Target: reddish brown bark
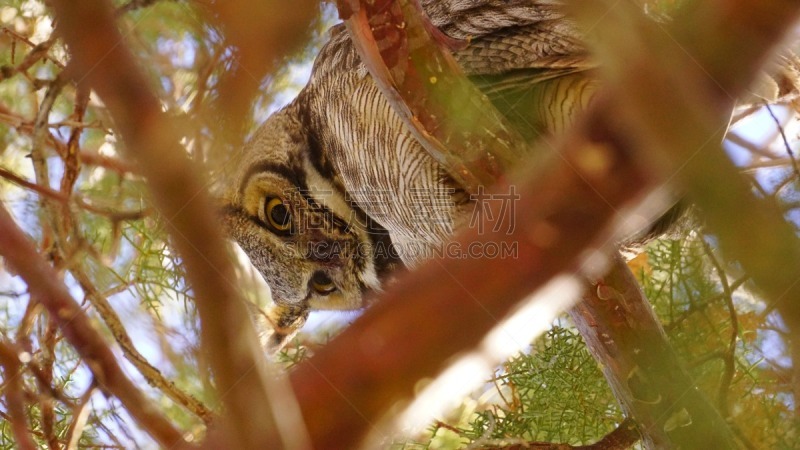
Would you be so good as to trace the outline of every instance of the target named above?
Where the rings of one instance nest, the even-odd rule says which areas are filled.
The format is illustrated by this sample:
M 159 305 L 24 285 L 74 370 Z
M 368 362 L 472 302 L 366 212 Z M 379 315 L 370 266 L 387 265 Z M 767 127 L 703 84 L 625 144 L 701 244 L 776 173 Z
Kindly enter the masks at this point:
M 503 228 L 482 233 L 475 229 L 460 235 L 457 240 L 462 249 L 474 242 L 518 246 L 517 259 L 433 259 L 402 278 L 359 320 L 309 360 L 297 367 L 291 378 L 316 448 L 351 448 L 387 407 L 399 400 L 411 396 L 417 379 L 436 374 L 447 360 L 459 352 L 477 345 L 481 338 L 522 299 L 560 273 L 577 270 L 583 250 L 611 242 L 609 225 L 619 209 L 636 200 L 650 187 L 650 174 L 643 172 L 632 160 L 626 146 L 605 132 L 602 116 L 595 122 L 584 122 L 578 133 L 574 133 L 561 146 L 563 157 L 537 177 L 528 171 L 526 180 L 515 187 L 522 196 L 517 205 L 514 232 L 509 234 Z M 604 171 L 582 170 L 588 157 L 595 156 L 599 151 L 607 165 Z M 507 192 L 508 188 L 498 187 L 496 192 Z M 497 218 L 509 224 L 510 217 Z
M 635 419 L 640 428 L 645 448 L 652 449 L 666 448 L 705 449 L 712 445 L 733 449 L 738 447 L 727 424 L 707 398 L 698 390 L 671 347 L 657 318 L 633 275 L 621 258 L 616 257 L 608 274 L 585 294 L 582 302 L 569 311 L 591 353 L 600 364 L 612 390 L 627 416 Z

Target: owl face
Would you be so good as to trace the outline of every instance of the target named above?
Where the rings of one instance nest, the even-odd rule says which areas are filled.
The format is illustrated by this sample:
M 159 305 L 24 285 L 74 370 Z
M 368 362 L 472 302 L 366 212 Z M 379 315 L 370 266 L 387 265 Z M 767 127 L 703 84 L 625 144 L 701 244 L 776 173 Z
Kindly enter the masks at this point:
M 364 291 L 378 287 L 370 235 L 357 219 L 356 212 L 328 180 L 319 175 L 311 161 L 308 139 L 299 120 L 289 110 L 272 115 L 245 147 L 237 162 L 235 182 L 230 185 L 223 214 L 225 227 L 231 237 L 235 239 L 270 286 L 274 302 L 296 316 L 310 310 L 360 309 Z

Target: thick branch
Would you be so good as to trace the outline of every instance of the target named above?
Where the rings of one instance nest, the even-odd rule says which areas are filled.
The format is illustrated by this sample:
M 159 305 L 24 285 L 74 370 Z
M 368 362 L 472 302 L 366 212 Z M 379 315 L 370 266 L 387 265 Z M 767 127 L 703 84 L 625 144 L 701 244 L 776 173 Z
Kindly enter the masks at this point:
M 663 330 L 635 278 L 621 258 L 617 257 L 607 275 L 592 289 L 585 294 L 583 301 L 572 309 L 570 313 L 590 351 L 598 361 L 616 397 L 627 416 L 635 418 L 641 430 L 645 448 L 669 448 L 704 449 L 713 444 L 728 449 L 738 448 L 726 423 L 706 397 L 698 391 L 669 344 Z
M 86 363 L 100 385 L 119 399 L 139 425 L 163 446 L 170 447 L 183 442 L 181 433 L 164 417 L 160 414 L 158 407 L 145 397 L 135 384 L 125 375 L 105 341 L 75 300 L 71 296 L 55 271 L 37 252 L 34 246 L 17 226 L 4 207 L 0 206 L 0 252 L 9 264 L 27 283 L 32 297 L 44 305 L 59 326 L 64 336 Z
M 510 150 L 495 142 L 498 131 L 506 129 L 493 106 L 475 89 L 452 88 L 464 84 L 471 85 L 458 70 L 444 45 L 437 46 L 435 40 L 425 36 L 425 29 L 410 5 L 417 2 L 403 1 L 396 4 L 371 4 L 346 3 L 359 10 L 346 22 L 359 52 L 382 91 L 389 99 L 432 156 L 458 175 L 463 171 L 466 175 L 460 178 L 470 192 L 475 192 L 475 183 L 495 184 L 501 176 L 495 171 L 485 172 L 486 158 L 492 158 L 491 150 L 505 151 Z M 648 414 L 636 415 L 639 411 L 634 408 L 625 408 L 628 415 L 644 425 L 645 441 L 651 449 L 655 443 L 671 441 L 661 427 L 654 428 L 656 415 Z M 461 113 L 465 105 L 477 107 L 484 121 L 481 127 L 462 119 L 476 116 Z M 623 386 L 628 373 L 605 371 L 610 383 L 616 386 Z M 592 342 L 596 330 L 586 326 L 586 322 L 579 322 L 579 328 L 585 340 Z M 450 139 L 448 126 L 452 128 L 462 127 L 475 132 L 456 134 L 464 140 Z M 599 362 L 615 359 L 601 347 L 595 347 L 594 353 Z M 510 140 L 513 149 L 521 149 L 523 144 L 517 135 L 504 135 L 506 146 Z M 508 171 L 508 161 L 521 161 L 521 155 L 509 152 L 505 166 Z M 581 307 L 590 315 L 596 306 L 589 301 Z M 435 138 L 443 136 L 449 145 L 443 151 L 441 142 Z M 453 98 L 470 98 L 471 102 L 452 102 Z M 669 344 L 662 338 L 658 343 L 668 350 Z M 450 93 L 456 91 L 458 95 L 448 97 L 439 90 Z M 430 76 L 441 81 L 434 83 L 426 82 Z M 615 269 L 629 272 L 624 264 Z M 661 329 L 657 322 L 652 321 L 653 329 Z M 670 371 L 680 371 L 680 366 L 676 364 Z M 407 44 L 411 41 L 415 42 L 414 47 Z M 677 364 L 677 358 L 669 361 Z

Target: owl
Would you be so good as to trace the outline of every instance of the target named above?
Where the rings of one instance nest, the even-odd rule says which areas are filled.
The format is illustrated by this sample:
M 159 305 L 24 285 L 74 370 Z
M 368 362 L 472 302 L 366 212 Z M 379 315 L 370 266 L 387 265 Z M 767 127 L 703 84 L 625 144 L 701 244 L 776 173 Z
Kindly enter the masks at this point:
M 475 200 L 418 143 L 380 92 L 359 58 L 346 31 L 340 24 L 331 30 L 330 37 L 315 60 L 309 82 L 294 101 L 267 119 L 236 157 L 234 169 L 226 181 L 224 222 L 229 234 L 238 243 L 270 286 L 275 306 L 268 318 L 275 330 L 270 339 L 276 346 L 302 325 L 310 310 L 352 310 L 364 307 L 368 292 L 380 291 L 389 276 L 400 267 L 412 267 L 428 257 L 459 228 L 464 226 L 474 207 Z M 591 64 L 573 24 L 562 14 L 555 0 L 422 0 L 422 5 L 431 23 L 449 36 L 469 43 L 453 55 L 466 74 L 481 89 L 526 139 L 533 141 L 562 130 L 588 102 L 595 87 Z

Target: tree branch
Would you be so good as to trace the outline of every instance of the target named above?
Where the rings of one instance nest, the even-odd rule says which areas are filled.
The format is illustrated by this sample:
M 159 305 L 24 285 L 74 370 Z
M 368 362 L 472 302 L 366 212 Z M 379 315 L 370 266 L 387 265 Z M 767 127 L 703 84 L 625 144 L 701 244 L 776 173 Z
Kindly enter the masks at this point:
M 663 330 L 635 278 L 619 256 L 613 261 L 611 270 L 596 286 L 585 294 L 582 302 L 573 308 L 570 313 L 590 351 L 598 362 L 624 412 L 639 424 L 645 447 L 650 449 L 665 448 L 704 449 L 713 444 L 729 449 L 738 448 L 727 424 L 704 395 L 696 390 L 695 385 L 669 344 Z
M 57 333 L 57 325 L 49 316 L 43 330 L 40 328 L 38 339 L 40 346 L 39 354 L 40 366 L 40 374 L 36 377 L 38 386 L 43 391 L 47 391 L 53 389 L 53 368 L 55 361 L 55 349 Z M 46 395 L 39 398 L 39 403 L 41 411 L 41 428 L 48 446 L 52 450 L 56 450 L 60 449 L 60 445 L 56 436 L 54 426 L 56 421 L 54 404 L 52 398 Z
M 65 434 L 66 450 L 77 450 L 79 441 L 90 412 L 90 399 L 96 389 L 95 383 L 93 381 L 81 397 L 79 401 L 72 409 L 72 418 Z
M 730 413 L 728 398 L 728 392 L 735 373 L 735 356 L 736 344 L 739 333 L 739 326 L 737 313 L 734 305 L 733 294 L 733 290 L 730 285 L 727 274 L 714 254 L 712 249 L 709 244 L 704 241 L 703 244 L 704 251 L 718 275 L 723 290 L 722 297 L 726 305 L 731 322 L 731 329 L 728 347 L 723 353 L 723 360 L 725 368 L 720 381 L 717 398 L 718 406 L 721 413 L 724 417 L 728 417 Z
M 0 252 L 9 264 L 27 283 L 32 296 L 43 305 L 58 324 L 64 336 L 86 363 L 100 385 L 118 398 L 137 423 L 163 446 L 170 447 L 184 442 L 180 432 L 165 418 L 161 415 L 158 408 L 142 394 L 134 383 L 125 375 L 104 340 L 77 303 L 71 296 L 53 268 L 45 262 L 5 209 L 0 204 Z
M 485 230 L 471 229 L 459 234 L 453 245 L 466 249 L 471 245 L 493 245 L 517 248 L 516 258 L 486 259 L 433 259 L 401 277 L 362 317 L 311 358 L 297 367 L 291 377 L 316 448 L 350 448 L 390 404 L 412 395 L 415 381 L 441 371 L 443 362 L 464 350 L 475 347 L 486 333 L 511 312 L 519 301 L 542 287 L 556 275 L 589 269 L 586 248 L 606 249 L 617 240 L 612 220 L 624 206 L 641 199 L 642 194 L 653 187 L 651 174 L 640 169 L 631 157 L 630 149 L 607 132 L 606 115 L 596 115 L 597 122 L 585 122 L 559 146 L 561 157 L 542 170 L 528 169 L 525 180 L 515 186 L 521 197 L 516 206 L 486 222 Z M 493 192 L 508 196 L 510 186 L 499 186 Z M 539 298 L 546 313 L 555 315 L 545 300 Z M 513 231 L 494 225 L 514 223 Z
M 178 388 L 172 381 L 167 378 L 142 355 L 136 348 L 116 312 L 110 304 L 104 294 L 98 292 L 83 270 L 73 267 L 70 272 L 79 284 L 120 347 L 125 357 L 139 372 L 151 386 L 161 391 L 168 397 L 198 417 L 208 426 L 215 417 L 210 410 L 196 398 Z
M 76 205 L 85 210 L 106 217 L 112 221 L 137 220 L 145 217 L 152 213 L 147 209 L 135 211 L 119 211 L 95 206 L 87 202 L 78 196 L 71 196 L 59 191 L 34 183 L 28 181 L 7 169 L 0 167 L 0 177 L 4 178 L 18 186 L 29 189 L 40 195 L 56 201 L 64 205 L 74 202 Z

